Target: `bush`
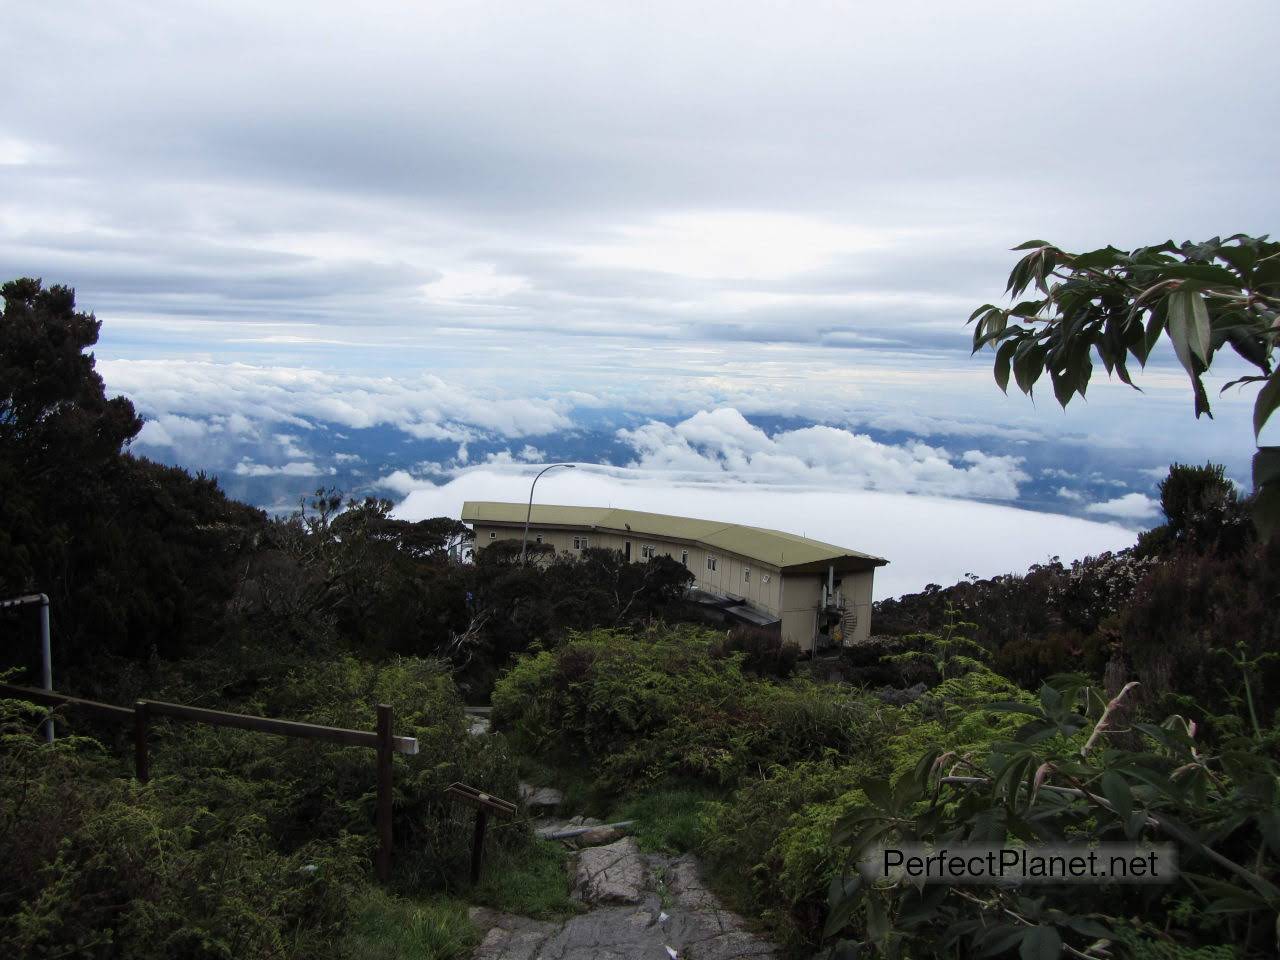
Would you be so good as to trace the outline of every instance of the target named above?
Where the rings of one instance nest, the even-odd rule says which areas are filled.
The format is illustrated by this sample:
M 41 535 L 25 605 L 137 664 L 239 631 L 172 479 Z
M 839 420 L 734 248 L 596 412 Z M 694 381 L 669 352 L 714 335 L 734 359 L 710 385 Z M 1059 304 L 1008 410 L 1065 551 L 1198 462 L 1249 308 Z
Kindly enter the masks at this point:
M 220 818 L 171 794 L 171 781 L 143 786 L 118 776 L 116 766 L 94 741 L 73 737 L 47 745 L 33 735 L 38 711 L 18 701 L 0 701 L 0 856 L 6 864 L 0 895 L 0 955 L 186 958 L 330 957 L 367 863 L 368 843 L 348 835 L 304 842 L 286 854 L 276 849 L 261 817 L 251 809 L 231 810 Z
M 982 709 L 998 701 L 1030 702 L 1031 698 L 1004 679 L 980 667 L 967 674 L 944 681 L 916 703 L 900 709 L 885 707 L 879 719 L 878 749 L 769 769 L 767 776 L 745 781 L 729 801 L 711 806 L 703 815 L 701 848 L 722 877 L 727 877 L 743 908 L 764 918 L 784 943 L 810 950 L 817 946 L 827 911 L 828 886 L 842 864 L 832 838 L 837 824 L 867 800 L 859 785 L 868 778 L 895 778 L 914 767 L 922 750 L 936 746 L 962 756 L 984 757 L 993 742 L 1013 734 L 1022 721 L 1014 715 Z
M 800 654 L 800 647 L 793 642 L 782 642 L 780 630 L 773 628 L 738 625 L 730 629 L 723 638 L 712 643 L 709 651 L 713 657 L 726 657 L 736 653 L 743 653 L 743 669 L 754 675 L 786 679 L 794 673 Z
M 825 891 L 830 872 L 830 834 L 824 825 L 838 815 L 826 815 L 821 808 L 849 794 L 862 777 L 882 771 L 875 758 L 851 762 L 828 758 L 771 768 L 765 776 L 746 781 L 728 801 L 707 805 L 700 818 L 700 848 L 740 908 L 765 920 L 782 940 L 793 945 L 812 943 L 825 910 Z
M 998 883 L 971 889 L 890 881 L 867 883 L 851 869 L 832 888 L 828 933 L 842 936 L 842 951 L 919 957 L 1004 954 L 1019 948 L 1021 956 L 1094 955 L 1089 946 L 1101 939 L 1123 944 L 1128 956 L 1232 956 L 1218 949 L 1225 940 L 1242 956 L 1274 956 L 1280 895 L 1280 845 L 1277 841 L 1278 770 L 1274 757 L 1280 731 L 1260 728 L 1203 753 L 1195 725 L 1180 717 L 1113 733 L 1111 710 L 1083 678 L 1061 678 L 1041 689 L 1038 702 L 1009 705 L 1020 721 L 1016 730 L 981 756 L 960 760 L 953 752 L 931 744 L 912 768 L 893 781 L 864 781 L 865 802 L 842 819 L 840 836 L 852 838 L 845 854 L 849 865 L 882 842 L 1066 842 L 1166 840 L 1177 842 L 1181 872 L 1172 885 L 1062 884 L 1026 889 Z M 1247 692 L 1256 678 L 1255 665 L 1239 661 Z M 1136 750 L 1119 746 L 1134 734 L 1141 734 Z
M 262 715 L 372 731 L 378 702 L 392 705 L 395 735 L 417 737 L 417 755 L 394 755 L 394 864 L 398 883 L 405 889 L 449 889 L 466 878 L 470 853 L 470 811 L 445 798 L 444 789 L 458 779 L 500 797 L 516 798 L 515 763 L 502 736 L 469 737 L 461 701 L 445 664 L 408 657 L 377 665 L 347 657 L 295 668 L 268 691 L 260 691 L 233 709 Z M 276 842 L 286 851 L 315 838 L 334 838 L 344 834 L 374 837 L 376 771 L 374 750 L 315 744 L 310 741 L 184 723 L 156 724 L 153 775 L 173 780 L 171 789 L 184 795 L 184 802 L 221 816 L 245 807 L 259 811 Z M 526 842 L 528 833 L 505 831 L 501 835 L 509 843 Z
M 726 786 L 774 764 L 820 757 L 830 750 L 847 755 L 874 745 L 876 705 L 849 687 L 793 680 L 781 684 L 745 676 L 740 655 L 713 659 L 709 651 L 716 634 L 690 628 L 660 629 L 643 636 L 604 630 L 572 635 L 561 647 L 524 658 L 494 687 L 493 720 L 496 729 L 509 728 L 520 747 L 541 758 L 568 754 L 594 766 L 598 782 L 608 793 L 674 779 Z

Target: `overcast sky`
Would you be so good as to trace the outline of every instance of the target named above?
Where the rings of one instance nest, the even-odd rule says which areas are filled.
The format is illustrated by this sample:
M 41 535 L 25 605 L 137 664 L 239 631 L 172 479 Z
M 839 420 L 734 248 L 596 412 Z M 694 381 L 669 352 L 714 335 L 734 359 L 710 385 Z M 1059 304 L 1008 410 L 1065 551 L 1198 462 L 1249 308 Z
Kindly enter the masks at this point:
M 281 469 L 293 461 L 278 426 L 309 416 L 351 426 L 386 423 L 412 436 L 524 435 L 566 429 L 603 410 L 656 417 L 648 433 L 628 436 L 642 466 L 670 455 L 672 425 L 698 415 L 784 414 L 849 429 L 893 423 L 937 446 L 959 474 L 978 464 L 985 436 L 1023 433 L 1037 442 L 1112 445 L 1156 467 L 1174 460 L 1222 459 L 1239 478 L 1252 448 L 1246 396 L 1218 400 L 1218 422 L 1195 422 L 1184 377 L 1164 362 L 1142 380 L 1146 395 L 1096 381 L 1089 402 L 1062 413 L 1050 399 L 1004 398 L 991 382 L 989 357 L 969 358 L 964 320 L 975 305 L 1000 298 L 1017 243 L 1035 236 L 1075 249 L 1272 230 L 1278 219 L 1275 59 L 1280 29 L 1275 2 L 795 3 L 128 3 L 101 1 L 9 4 L 0 79 L 0 272 L 71 284 L 105 323 L 98 354 L 110 387 L 127 392 L 155 422 L 146 439 L 180 457 L 184 436 L 243 425 Z M 824 439 L 806 434 L 737 464 L 745 479 L 773 477 L 776 455 Z M 912 448 L 860 457 L 832 434 L 856 484 Z M 941 492 L 968 497 L 994 473 L 1015 471 L 991 465 Z

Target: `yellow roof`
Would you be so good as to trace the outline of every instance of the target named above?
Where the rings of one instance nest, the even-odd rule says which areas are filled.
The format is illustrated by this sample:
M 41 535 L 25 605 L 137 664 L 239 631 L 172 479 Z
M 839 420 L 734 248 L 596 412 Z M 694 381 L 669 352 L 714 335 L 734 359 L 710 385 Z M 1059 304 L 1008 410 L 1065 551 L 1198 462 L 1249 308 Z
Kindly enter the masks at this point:
M 534 504 L 530 522 L 537 526 L 574 527 L 689 541 L 782 568 L 835 564 L 845 568 L 869 568 L 886 564 L 884 559 L 782 531 L 723 522 L 611 508 Z M 468 501 L 463 504 L 461 519 L 466 522 L 523 525 L 528 507 L 523 503 Z

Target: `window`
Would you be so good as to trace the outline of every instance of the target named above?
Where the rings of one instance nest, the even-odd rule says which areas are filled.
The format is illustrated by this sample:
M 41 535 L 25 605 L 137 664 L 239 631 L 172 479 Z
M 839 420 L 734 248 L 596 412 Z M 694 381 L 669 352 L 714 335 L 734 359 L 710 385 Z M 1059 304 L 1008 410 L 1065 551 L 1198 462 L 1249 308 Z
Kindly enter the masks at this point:
M 535 535 L 535 541 L 538 545 L 543 543 L 543 535 Z
M 707 570 L 712 571 L 717 571 L 718 567 L 718 558 L 713 556 L 708 556 L 706 559 Z
M 688 567 L 689 557 L 689 552 L 685 549 L 681 554 L 681 562 L 683 566 Z
M 750 567 L 744 567 L 744 581 L 749 582 L 751 579 L 751 571 Z
M 771 576 L 768 574 L 764 574 L 762 577 L 762 584 L 768 584 L 771 580 Z
M 490 531 L 489 534 L 489 539 L 494 540 L 492 539 L 496 539 L 496 531 Z
M 656 548 L 652 545 L 641 545 L 641 555 L 642 559 L 652 559 L 656 557 Z
M 576 550 L 581 550 L 587 548 L 589 540 L 589 538 L 582 536 L 577 536 L 573 538 L 573 548 Z

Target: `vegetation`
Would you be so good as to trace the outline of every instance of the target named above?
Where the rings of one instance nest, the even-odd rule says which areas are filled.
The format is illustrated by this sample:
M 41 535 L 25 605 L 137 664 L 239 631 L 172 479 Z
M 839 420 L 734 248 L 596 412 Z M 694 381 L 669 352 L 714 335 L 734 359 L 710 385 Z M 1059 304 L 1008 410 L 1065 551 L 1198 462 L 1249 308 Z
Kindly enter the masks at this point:
M 1006 291 L 1016 300 L 1034 285 L 1041 297 L 1022 300 L 1008 309 L 985 303 L 972 313 L 974 353 L 989 345 L 995 352 L 994 377 L 1006 392 L 1011 373 L 1019 389 L 1029 395 L 1044 372 L 1048 371 L 1057 401 L 1065 407 L 1076 394 L 1084 398 L 1091 376 L 1095 351 L 1107 371 L 1133 387 L 1128 365 L 1132 360 L 1144 367 L 1157 342 L 1167 337 L 1191 381 L 1196 417 L 1211 411 L 1203 380 L 1219 350 L 1227 346 L 1255 371 L 1226 386 L 1258 385 L 1252 418 L 1256 437 L 1280 404 L 1280 372 L 1272 363 L 1280 333 L 1280 243 L 1239 234 L 1223 240 L 1217 237 L 1200 243 L 1166 243 L 1125 252 L 1110 246 L 1076 255 L 1036 239 L 1014 248 L 1028 251 L 1010 273 Z M 1280 523 L 1280 447 L 1259 447 L 1253 461 L 1254 516 L 1265 540 Z
M 853 683 L 820 683 L 796 675 L 798 652 L 767 631 L 680 625 L 688 571 L 664 560 L 633 565 L 607 550 L 517 563 L 518 544 L 499 544 L 460 564 L 468 532 L 453 520 L 397 521 L 388 502 L 319 490 L 293 516 L 273 519 L 224 497 L 214 480 L 148 462 L 127 452 L 142 423 L 126 399 L 106 397 L 89 352 L 99 327 L 66 289 L 24 279 L 4 286 L 0 362 L 0 594 L 51 593 L 62 690 L 120 703 L 147 697 L 368 730 L 378 702 L 394 705 L 397 733 L 418 738 L 419 754 L 395 756 L 395 875 L 389 889 L 372 887 L 373 757 L 367 752 L 160 720 L 153 725 L 151 783 L 132 780 L 125 732 L 77 715 L 58 716 L 60 738 L 50 746 L 35 733 L 47 712 L 19 699 L 0 702 L 0 946 L 3 956 L 182 957 L 466 957 L 477 939 L 465 913 L 472 902 L 548 919 L 573 913 L 563 847 L 535 840 L 523 818 L 493 824 L 482 882 L 467 884 L 471 814 L 443 798 L 452 780 L 514 797 L 518 768 L 558 781 L 584 812 L 636 821 L 645 850 L 701 853 L 721 893 L 799 955 L 828 955 L 1245 958 L 1275 955 L 1280 888 L 1280 619 L 1280 537 L 1261 538 L 1247 518 L 1271 493 L 1243 502 L 1218 465 L 1174 465 L 1160 489 L 1165 521 L 1125 551 L 926 591 L 876 605 L 876 642 L 847 652 Z M 978 314 L 980 334 L 1027 392 L 1047 368 L 1064 403 L 1085 387 L 1090 349 L 1121 375 L 1166 332 L 1197 382 L 1220 345 L 1257 354 L 1263 422 L 1273 403 L 1273 244 L 1237 238 L 1196 248 L 1072 255 L 1038 244 L 1014 273 L 1015 297 L 1036 281 L 1045 300 Z M 1173 839 L 1183 858 L 1183 875 L 1168 887 L 949 888 L 863 880 L 853 866 L 877 841 Z M 469 737 L 462 703 L 492 689 L 494 734 Z M 33 645 L 7 647 L 4 676 L 31 676 Z
M 771 764 L 818 757 L 831 750 L 846 752 L 872 748 L 872 732 L 856 720 L 867 709 L 863 697 L 848 688 L 820 686 L 804 679 L 772 684 L 753 680 L 742 671 L 742 654 L 726 658 L 709 656 L 715 633 L 684 626 L 677 629 L 656 628 L 639 635 L 603 629 L 572 635 L 556 648 L 521 659 L 499 682 L 493 692 L 493 724 L 509 732 L 515 748 L 545 758 L 571 752 L 592 768 L 602 792 L 612 795 L 677 778 L 730 786 L 752 771 Z

